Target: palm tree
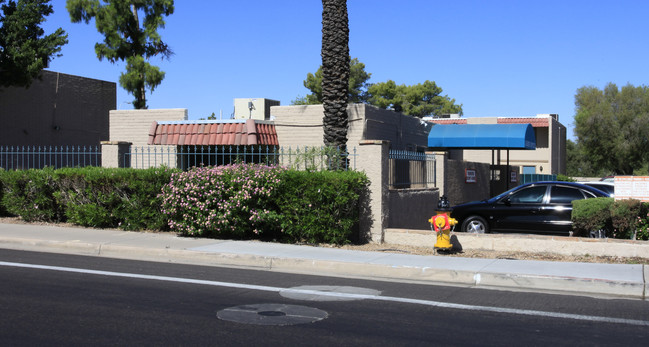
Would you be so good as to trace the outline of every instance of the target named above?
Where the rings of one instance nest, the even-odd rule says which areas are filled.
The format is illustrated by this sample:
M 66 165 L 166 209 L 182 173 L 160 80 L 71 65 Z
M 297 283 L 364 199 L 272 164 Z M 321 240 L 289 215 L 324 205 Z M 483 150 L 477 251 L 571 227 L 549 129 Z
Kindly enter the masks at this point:
M 336 147 L 342 154 L 346 152 L 348 117 L 347 112 L 350 57 L 349 52 L 349 32 L 347 8 L 346 0 L 322 0 L 323 7 L 322 22 L 322 98 L 324 110 L 323 124 L 324 128 L 324 144 L 328 147 Z M 339 161 L 334 164 L 340 168 L 345 168 L 347 164 L 346 156 L 339 156 Z

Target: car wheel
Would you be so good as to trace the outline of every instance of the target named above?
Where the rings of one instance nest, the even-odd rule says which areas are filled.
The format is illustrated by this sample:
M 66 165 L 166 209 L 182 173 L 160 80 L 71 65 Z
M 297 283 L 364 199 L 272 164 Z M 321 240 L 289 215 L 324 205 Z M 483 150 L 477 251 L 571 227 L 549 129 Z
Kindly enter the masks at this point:
M 476 216 L 471 216 L 464 221 L 462 225 L 462 231 L 468 233 L 475 233 L 482 234 L 488 232 L 488 226 L 486 222 L 482 217 Z

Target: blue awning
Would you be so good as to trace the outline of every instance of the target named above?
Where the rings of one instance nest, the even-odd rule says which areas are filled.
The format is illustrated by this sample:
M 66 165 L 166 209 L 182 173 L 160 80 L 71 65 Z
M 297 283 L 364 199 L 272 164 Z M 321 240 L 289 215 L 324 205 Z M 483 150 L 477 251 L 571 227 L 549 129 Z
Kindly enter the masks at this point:
M 437 124 L 432 127 L 428 137 L 428 147 L 433 148 L 479 149 L 536 149 L 536 141 L 533 128 L 531 124 Z

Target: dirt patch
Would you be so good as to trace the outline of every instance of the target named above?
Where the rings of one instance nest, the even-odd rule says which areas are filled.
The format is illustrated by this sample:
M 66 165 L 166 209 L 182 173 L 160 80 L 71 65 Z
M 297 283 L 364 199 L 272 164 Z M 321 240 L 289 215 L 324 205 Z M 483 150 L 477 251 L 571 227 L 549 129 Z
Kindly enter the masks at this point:
M 599 263 L 622 264 L 649 264 L 649 258 L 629 257 L 593 256 L 588 255 L 578 256 L 563 255 L 552 253 L 511 252 L 507 251 L 475 250 L 465 249 L 459 252 L 446 252 L 444 251 L 436 252 L 433 247 L 409 246 L 404 245 L 376 244 L 371 243 L 362 245 L 345 245 L 341 246 L 321 245 L 323 247 L 330 247 L 353 250 L 407 254 L 420 255 L 437 255 L 451 257 L 498 259 L 525 260 L 560 261 L 561 262 L 576 262 Z

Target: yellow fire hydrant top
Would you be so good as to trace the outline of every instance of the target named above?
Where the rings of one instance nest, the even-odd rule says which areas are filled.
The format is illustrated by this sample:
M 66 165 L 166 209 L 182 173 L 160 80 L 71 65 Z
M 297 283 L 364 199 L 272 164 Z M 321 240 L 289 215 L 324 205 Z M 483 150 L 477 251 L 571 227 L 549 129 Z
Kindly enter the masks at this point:
M 437 234 L 437 241 L 434 246 L 435 249 L 450 249 L 453 247 L 450 241 L 450 235 L 451 227 L 457 224 L 457 220 L 448 216 L 448 212 L 444 211 L 438 211 L 436 216 L 432 216 L 429 220 L 432 226 L 432 228 Z

